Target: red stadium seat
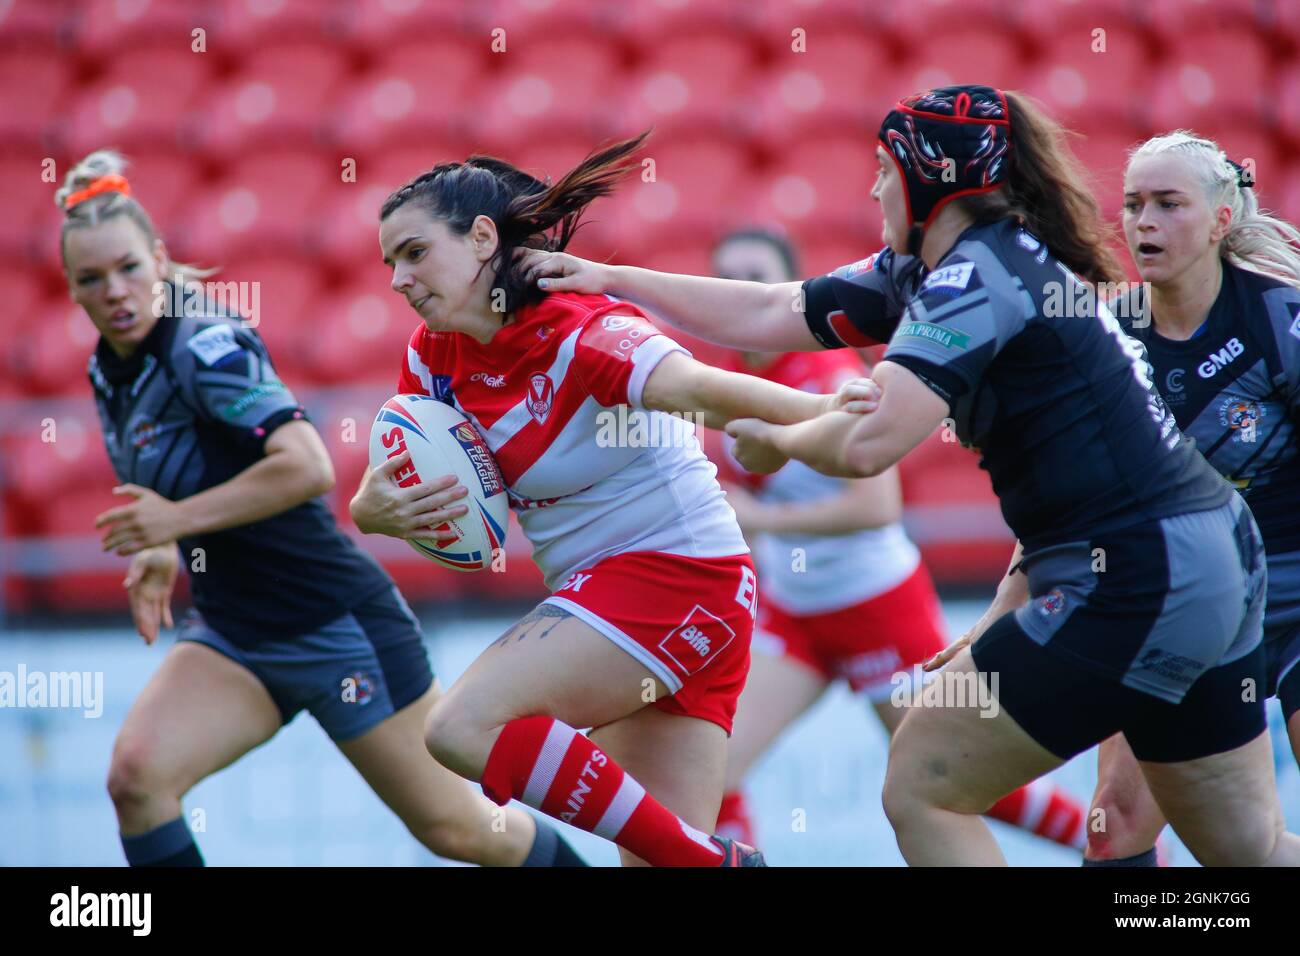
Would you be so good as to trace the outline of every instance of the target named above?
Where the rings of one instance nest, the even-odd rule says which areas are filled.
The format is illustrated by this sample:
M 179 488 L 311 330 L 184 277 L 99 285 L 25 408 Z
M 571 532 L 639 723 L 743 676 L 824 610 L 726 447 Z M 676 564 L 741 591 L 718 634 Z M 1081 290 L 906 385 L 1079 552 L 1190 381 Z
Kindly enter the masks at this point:
M 207 150 L 225 155 L 250 145 L 287 144 L 300 145 L 305 137 L 314 137 L 325 128 L 332 105 L 348 87 L 350 63 L 348 55 L 334 47 L 297 41 L 264 46 L 250 53 L 238 74 L 214 90 L 196 134 Z
M 99 63 L 142 42 L 163 41 L 189 51 L 193 42 L 192 31 L 199 27 L 208 30 L 207 42 L 212 49 L 214 20 L 206 9 L 196 10 L 192 5 L 171 3 L 166 0 L 133 0 L 129 2 L 87 5 L 75 22 L 75 50 L 89 62 Z
M 5 458 L 13 466 L 6 468 L 8 490 L 25 510 L 43 512 L 57 499 L 108 490 L 116 483 L 107 454 L 99 420 L 90 399 L 90 386 L 83 376 L 82 393 L 75 398 L 44 403 L 38 414 L 27 416 L 6 433 Z
M 21 48 L 0 50 L 0 139 L 10 148 L 21 146 L 35 148 L 40 146 L 50 131 L 58 126 L 64 118 L 65 102 L 76 80 L 74 65 L 59 56 L 58 48 L 33 45 Z M 5 28 L 0 25 L 0 36 Z
M 1275 17 L 1277 9 L 1295 6 L 1289 3 L 1262 4 L 1252 0 L 1144 0 L 1142 7 L 1147 29 L 1158 36 L 1177 37 L 1191 26 L 1200 27 L 1241 26 L 1253 29 L 1261 25 L 1261 14 L 1266 10 Z
M 1271 206 L 1275 212 L 1290 222 L 1300 222 L 1300 164 L 1292 164 L 1287 171 L 1281 189 L 1270 191 L 1270 195 L 1275 197 L 1274 201 L 1265 207 Z
M 663 44 L 685 36 L 707 33 L 726 33 L 748 40 L 747 31 L 752 26 L 755 3 L 737 4 L 717 3 L 712 0 L 641 0 L 641 2 L 612 4 L 616 18 L 613 25 L 622 41 L 636 48 L 645 57 L 651 57 Z
M 128 166 L 125 174 L 131 183 L 133 196 L 144 206 L 163 239 L 167 240 L 173 225 L 179 229 L 183 227 L 186 211 L 194 200 L 199 173 L 189 157 L 176 152 L 144 151 L 127 153 Z
M 1015 10 L 1023 5 L 1005 3 L 1000 0 L 910 0 L 910 2 L 889 5 L 883 18 L 886 25 L 911 51 L 921 65 L 943 65 L 956 71 L 958 83 L 982 82 L 992 85 L 1001 85 L 1002 81 L 994 79 L 976 79 L 982 75 L 978 68 L 973 72 L 955 68 L 958 63 L 978 62 L 974 57 L 979 45 L 963 56 L 948 45 L 933 49 L 931 44 L 938 31 L 959 35 L 969 33 L 973 36 L 984 34 L 1002 35 L 1009 38 L 1016 35 Z
M 640 176 L 630 176 L 618 189 L 630 202 L 633 213 L 652 230 L 660 223 L 672 222 L 674 230 L 683 229 L 692 232 L 703 229 L 714 230 L 722 217 L 729 217 L 744 211 L 744 204 L 749 198 L 739 191 L 750 170 L 750 159 L 746 150 L 725 139 L 688 138 L 662 141 L 644 148 L 645 159 L 653 162 L 653 167 L 643 165 Z M 652 168 L 653 181 L 645 181 Z
M 1022 88 L 1041 101 L 1055 119 L 1071 127 L 1084 128 L 1115 121 L 1133 122 L 1142 120 L 1137 92 L 1150 88 L 1152 73 L 1150 49 L 1142 34 L 1122 26 L 1106 27 L 1103 49 L 1093 50 L 1094 43 L 1088 31 L 1064 31 L 1043 39 L 1045 43 L 1039 64 Z
M 86 373 L 87 362 L 98 340 L 98 334 L 86 313 L 65 295 L 41 301 L 30 315 L 37 320 L 29 323 L 21 340 L 13 344 L 10 353 L 15 378 L 29 394 L 47 394 L 88 392 Z
M 561 137 L 567 135 L 593 139 L 612 126 L 612 92 L 620 75 L 617 51 L 594 36 L 564 32 L 537 39 L 534 45 L 504 55 L 501 73 L 475 91 L 471 135 L 508 154 L 519 144 L 538 136 Z M 606 99 L 608 108 L 602 109 L 600 100 Z
M 778 50 L 772 69 L 764 76 L 761 95 L 761 134 L 771 151 L 778 155 L 793 138 L 854 128 L 873 129 L 898 97 L 887 50 L 880 40 L 854 33 L 811 37 L 805 54 Z
M 1029 40 L 1050 49 L 1060 43 L 1071 44 L 1070 38 L 1090 44 L 1094 41 L 1093 29 L 1104 29 L 1108 36 L 1115 30 L 1136 30 L 1140 28 L 1137 16 L 1139 12 L 1130 0 L 1038 0 L 1033 3 L 1015 4 L 1016 28 Z M 1045 53 L 1044 58 L 1050 60 L 1050 54 Z
M 910 52 L 899 70 L 894 84 L 899 96 L 931 88 L 955 84 L 977 83 L 1006 88 L 1016 88 L 1026 72 L 1023 52 L 1017 37 L 1011 31 L 994 27 L 954 26 L 944 20 L 928 24 L 923 38 Z M 906 4 L 899 9 L 907 9 L 914 5 Z
M 4 214 L 0 219 L 0 248 L 10 263 L 53 251 L 57 254 L 57 237 L 61 214 L 54 204 L 54 196 L 68 167 L 58 162 L 53 168 L 55 182 L 43 182 L 45 157 L 34 151 L 0 153 L 0 181 L 12 185 L 6 189 Z
M 763 191 L 756 204 L 756 210 L 762 218 L 780 221 L 797 236 L 807 232 L 833 231 L 837 234 L 861 235 L 865 241 L 878 235 L 878 215 L 869 193 L 878 167 L 873 139 L 847 136 L 800 142 L 789 151 L 788 158 L 765 176 Z
M 1282 70 L 1277 74 L 1275 82 L 1275 93 L 1270 99 L 1265 118 L 1276 122 L 1280 133 L 1293 141 L 1300 141 L 1300 65 L 1293 65 Z
M 224 179 L 198 195 L 186 226 L 189 247 L 201 258 L 211 259 L 234 254 L 310 247 L 309 242 L 318 232 L 319 198 L 332 180 L 337 182 L 342 170 L 337 159 L 322 151 L 265 150 L 250 155 L 230 166 Z
M 1150 112 L 1148 122 L 1155 125 L 1172 120 L 1182 126 L 1206 126 L 1230 115 L 1242 123 L 1263 117 L 1267 91 L 1271 89 L 1268 51 L 1262 41 L 1248 28 L 1216 27 L 1181 36 L 1171 48 L 1148 104 Z
M 44 0 L 12 0 L 0 7 L 0 42 L 6 51 L 17 48 L 51 47 L 60 42 L 67 42 L 77 21 L 62 5 L 48 3 Z
M 1248 159 L 1252 163 L 1258 198 L 1267 206 L 1270 200 L 1279 201 L 1284 187 L 1284 154 L 1277 139 L 1268 131 L 1255 125 L 1233 124 L 1232 125 L 1207 127 L 1202 133 L 1213 138 L 1233 161 L 1244 164 Z
M 1104 216 L 1111 222 L 1118 222 L 1118 217 L 1123 205 L 1123 176 L 1129 150 L 1141 142 L 1142 137 L 1134 131 L 1118 129 L 1095 129 L 1086 135 L 1071 141 L 1070 146 L 1088 175 L 1090 186 L 1101 207 Z
M 426 37 L 435 46 L 448 37 L 466 47 L 479 46 L 487 50 L 489 33 L 486 27 L 493 11 L 489 4 L 467 4 L 460 0 L 355 0 L 344 8 L 343 35 L 352 43 L 381 56 L 390 45 L 404 43 L 414 36 Z
M 728 33 L 702 33 L 665 39 L 648 53 L 647 61 L 631 76 L 625 121 L 638 129 L 652 125 L 661 130 L 680 127 L 717 131 L 742 127 L 746 121 L 756 82 L 755 50 L 744 38 Z
M 466 126 L 476 90 L 487 81 L 489 61 L 486 44 L 475 46 L 458 37 L 435 37 L 386 47 L 373 67 L 364 74 L 349 79 L 334 133 L 343 147 L 357 150 L 381 148 L 399 142 L 418 142 L 428 135 L 446 136 L 449 129 Z
M 300 339 L 300 356 L 313 378 L 319 381 L 347 381 L 391 375 L 395 382 L 411 332 L 420 320 L 402 297 L 388 288 L 360 287 L 327 294 L 318 299 L 312 308 L 313 324 L 311 332 Z
M 224 0 L 217 5 L 212 33 L 232 49 L 244 50 L 277 40 L 286 36 L 296 36 L 307 40 L 338 35 L 346 22 L 347 5 L 338 3 L 323 4 L 315 0 Z

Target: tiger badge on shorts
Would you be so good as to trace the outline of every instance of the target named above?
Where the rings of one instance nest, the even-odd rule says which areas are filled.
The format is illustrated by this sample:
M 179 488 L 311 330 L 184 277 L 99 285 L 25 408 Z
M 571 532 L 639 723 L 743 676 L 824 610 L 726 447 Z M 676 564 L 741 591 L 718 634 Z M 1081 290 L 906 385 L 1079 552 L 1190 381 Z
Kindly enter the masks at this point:
M 1054 588 L 1038 600 L 1038 612 L 1044 617 L 1051 617 L 1057 615 L 1065 608 L 1066 600 L 1064 592 L 1059 588 Z

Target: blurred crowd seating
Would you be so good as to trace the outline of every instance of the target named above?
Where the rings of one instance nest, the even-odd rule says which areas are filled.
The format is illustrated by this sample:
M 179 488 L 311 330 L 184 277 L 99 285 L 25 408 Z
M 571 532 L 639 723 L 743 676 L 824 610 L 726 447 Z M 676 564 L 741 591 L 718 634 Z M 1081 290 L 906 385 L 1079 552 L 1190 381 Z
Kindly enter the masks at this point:
M 655 127 L 643 154 L 654 166 L 596 205 L 572 249 L 582 254 L 676 271 L 707 272 L 711 242 L 725 229 L 738 224 L 779 224 L 796 240 L 808 275 L 860 258 L 878 246 L 879 217 L 870 199 L 875 129 L 891 102 L 907 92 L 950 82 L 982 82 L 1030 92 L 1081 136 L 1076 143 L 1108 214 L 1117 214 L 1125 149 L 1156 130 L 1187 126 L 1220 139 L 1234 159 L 1253 158 L 1262 201 L 1292 219 L 1300 217 L 1300 4 L 1281 0 L 910 0 L 906 3 L 792 0 L 742 2 L 525 0 L 215 0 L 211 2 L 0 0 L 0 177 L 7 200 L 0 231 L 0 423 L 9 607 L 116 605 L 121 562 L 99 560 L 89 519 L 105 507 L 112 479 L 90 403 L 84 364 L 96 338 L 87 319 L 69 300 L 60 269 L 49 159 L 57 176 L 94 147 L 116 146 L 131 158 L 130 178 L 177 260 L 223 267 L 219 279 L 259 281 L 264 335 L 283 377 L 307 400 L 339 467 L 339 514 L 363 466 L 365 437 L 374 408 L 391 389 L 414 318 L 388 286 L 375 238 L 379 204 L 391 189 L 440 161 L 488 151 L 555 178 L 601 141 Z M 935 439 L 904 464 L 910 519 L 940 579 L 986 582 L 1003 566 L 1008 543 L 985 477 L 970 454 Z M 419 597 L 503 587 L 497 576 L 439 574 L 399 545 L 384 555 Z M 524 559 L 509 588 L 540 587 Z M 46 418 L 57 421 L 59 441 L 40 440 Z

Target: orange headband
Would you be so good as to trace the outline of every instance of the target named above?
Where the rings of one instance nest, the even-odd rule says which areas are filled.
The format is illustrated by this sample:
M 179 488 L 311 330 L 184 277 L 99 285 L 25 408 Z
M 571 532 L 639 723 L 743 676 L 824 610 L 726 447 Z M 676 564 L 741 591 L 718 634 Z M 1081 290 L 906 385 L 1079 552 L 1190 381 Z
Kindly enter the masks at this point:
M 119 174 L 108 174 L 94 179 L 86 188 L 72 193 L 66 197 L 63 208 L 67 210 L 80 203 L 106 192 L 119 192 L 126 196 L 131 194 L 130 186 L 127 180 Z

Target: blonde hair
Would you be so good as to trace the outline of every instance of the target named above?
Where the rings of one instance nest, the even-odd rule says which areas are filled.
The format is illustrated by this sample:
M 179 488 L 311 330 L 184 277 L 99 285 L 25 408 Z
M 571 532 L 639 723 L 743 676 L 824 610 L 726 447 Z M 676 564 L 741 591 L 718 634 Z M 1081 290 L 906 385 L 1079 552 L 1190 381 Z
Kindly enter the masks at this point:
M 1227 205 L 1231 212 L 1230 226 L 1220 245 L 1221 256 L 1235 265 L 1300 286 L 1300 231 L 1292 224 L 1261 209 L 1254 189 L 1241 185 L 1242 169 L 1231 162 L 1217 142 L 1180 129 L 1150 138 L 1130 151 L 1127 170 L 1136 159 L 1161 155 L 1173 155 L 1181 159 L 1200 181 L 1212 206 Z
M 77 203 L 69 208 L 65 205 L 69 196 L 88 187 L 95 180 L 108 175 L 122 175 L 128 160 L 115 150 L 103 149 L 92 152 L 75 165 L 65 176 L 64 183 L 55 193 L 54 202 L 66 215 L 60 231 L 60 252 L 66 270 L 66 237 L 71 230 L 96 225 L 110 218 L 125 216 L 134 222 L 145 236 L 151 251 L 158 235 L 152 221 L 142 205 L 134 198 L 117 191 L 106 191 Z M 209 277 L 219 270 L 201 268 L 194 265 L 168 260 L 166 278 L 170 279 L 178 274 L 186 281 Z

